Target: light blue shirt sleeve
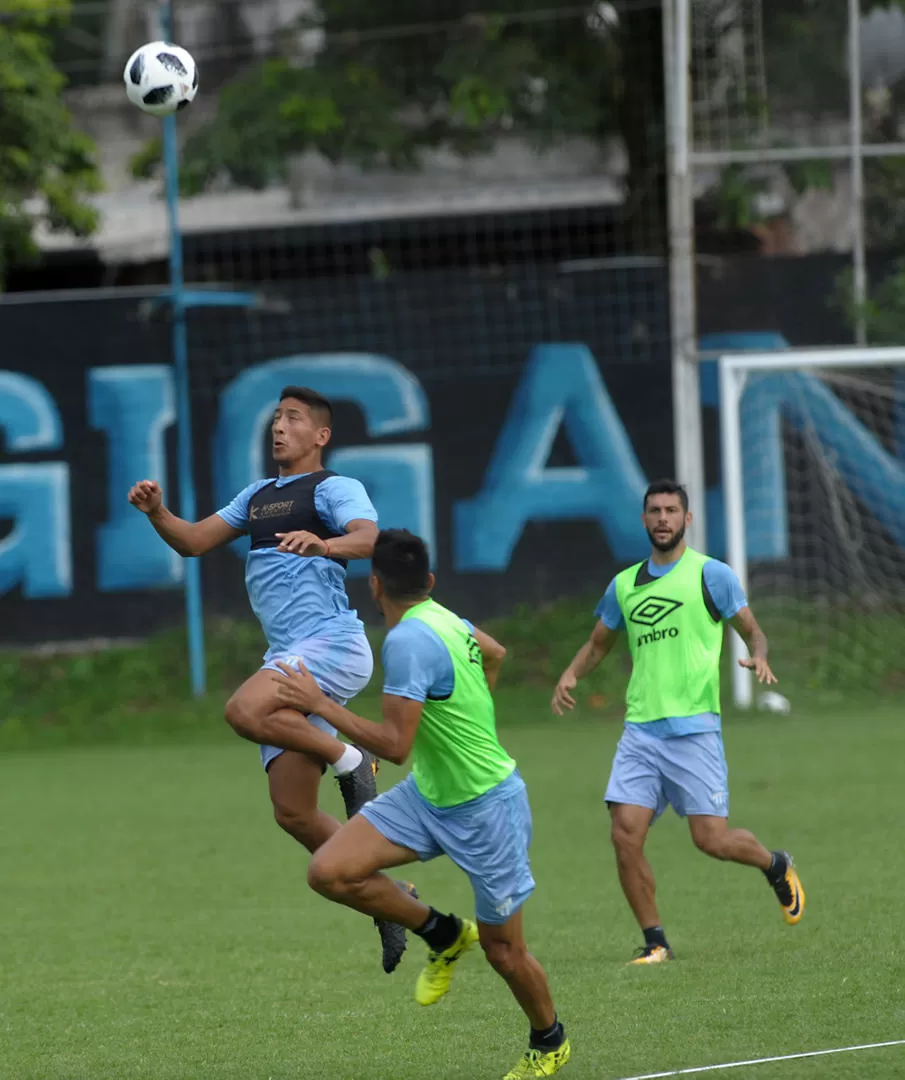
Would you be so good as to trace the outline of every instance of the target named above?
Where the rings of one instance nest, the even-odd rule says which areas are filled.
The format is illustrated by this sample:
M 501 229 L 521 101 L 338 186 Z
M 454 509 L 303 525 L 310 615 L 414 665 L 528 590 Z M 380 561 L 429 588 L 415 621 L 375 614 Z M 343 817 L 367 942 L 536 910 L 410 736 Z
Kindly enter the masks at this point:
M 367 520 L 376 523 L 379 517 L 361 481 L 349 477 L 335 476 L 323 480 L 315 490 L 315 508 L 318 515 L 325 524 L 335 532 L 341 534 L 345 532 L 349 523 L 354 520 Z
M 624 629 L 625 625 L 624 618 L 617 598 L 615 578 L 608 586 L 595 611 L 595 615 L 609 630 L 616 631 Z
M 268 479 L 263 479 L 254 482 L 242 490 L 228 505 L 217 511 L 218 515 L 231 527 L 245 531 L 248 524 L 248 512 L 250 499 L 260 490 L 273 481 Z
M 724 620 L 730 620 L 743 608 L 748 605 L 748 601 L 737 575 L 728 565 L 712 558 L 705 564 L 703 572 L 704 581 L 716 606 Z
M 385 640 L 382 651 L 382 663 L 384 671 L 383 693 L 423 702 L 429 697 L 436 698 L 449 697 L 454 687 L 454 668 L 447 648 L 433 630 L 417 620 L 410 620 L 399 624 L 390 631 Z

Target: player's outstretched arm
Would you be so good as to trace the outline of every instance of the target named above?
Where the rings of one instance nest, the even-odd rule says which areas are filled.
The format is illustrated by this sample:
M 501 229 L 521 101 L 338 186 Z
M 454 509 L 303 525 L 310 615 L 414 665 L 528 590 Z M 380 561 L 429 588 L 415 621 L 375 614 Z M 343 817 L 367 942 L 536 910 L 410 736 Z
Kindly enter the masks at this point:
M 241 531 L 227 524 L 223 518 L 216 514 L 195 523 L 189 522 L 171 513 L 163 503 L 161 487 L 155 481 L 144 480 L 131 487 L 128 496 L 129 503 L 145 514 L 157 533 L 174 550 L 183 557 L 198 557 L 217 547 L 232 541 L 242 535 Z
M 750 608 L 746 605 L 729 622 L 746 643 L 750 654 L 749 658 L 739 660 L 740 666 L 753 670 L 760 683 L 768 685 L 778 682 L 768 663 L 768 644 L 766 636 L 759 626 Z
M 602 621 L 598 621 L 588 640 L 581 648 L 561 676 L 555 689 L 552 701 L 553 712 L 558 715 L 563 715 L 564 710 L 571 710 L 576 705 L 572 693 L 579 679 L 583 678 L 596 668 L 612 649 L 617 632 L 606 626 Z
M 274 675 L 273 679 L 280 704 L 305 713 L 321 716 L 355 744 L 371 752 L 381 759 L 400 765 L 404 764 L 411 750 L 420 721 L 424 702 L 389 694 L 383 694 L 383 723 L 376 723 L 355 714 L 323 693 L 313 677 L 299 661 L 298 670 L 278 661 L 278 666 L 286 677 Z
M 491 692 L 494 688 L 504 659 L 506 655 L 506 649 L 490 635 L 474 626 L 473 634 L 481 650 L 483 669 Z

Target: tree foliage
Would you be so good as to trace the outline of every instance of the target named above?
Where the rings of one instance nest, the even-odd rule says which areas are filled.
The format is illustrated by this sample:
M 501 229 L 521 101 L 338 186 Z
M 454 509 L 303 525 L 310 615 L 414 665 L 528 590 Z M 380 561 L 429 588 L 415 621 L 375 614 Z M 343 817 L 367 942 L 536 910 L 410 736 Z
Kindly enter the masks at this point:
M 899 260 L 892 267 L 887 275 L 876 282 L 871 282 L 865 299 L 859 303 L 855 297 L 853 274 L 851 270 L 844 270 L 837 278 L 834 291 L 829 300 L 830 308 L 841 312 L 853 332 L 859 324 L 865 329 L 866 342 L 871 346 L 900 346 L 905 340 L 905 261 Z
M 314 149 L 331 161 L 415 170 L 428 150 L 442 147 L 462 156 L 488 150 L 502 134 L 521 134 L 540 149 L 549 149 L 566 136 L 579 135 L 600 139 L 622 130 L 628 148 L 630 204 L 646 202 L 649 233 L 652 207 L 663 203 L 664 147 L 661 24 L 658 5 L 636 0 L 620 5 L 556 5 L 547 0 L 496 0 L 492 5 L 472 0 L 395 0 L 392 5 L 368 0 L 321 0 L 318 16 L 293 29 L 281 54 L 251 68 L 223 88 L 216 117 L 186 142 L 181 180 L 186 193 L 198 193 L 218 181 L 254 189 L 286 180 L 292 156 Z M 298 32 L 320 35 L 323 46 L 305 61 L 298 59 Z M 159 157 L 153 147 L 135 160 L 137 174 L 148 175 Z
M 221 184 L 257 189 L 287 181 L 294 157 L 312 149 L 334 162 L 417 169 L 427 151 L 441 147 L 465 156 L 488 150 L 504 134 L 519 134 L 543 150 L 574 134 L 601 142 L 619 134 L 629 155 L 625 224 L 632 248 L 662 250 L 666 237 L 664 105 L 661 5 L 654 0 L 621 0 L 558 5 L 550 0 L 401 0 L 320 0 L 315 14 L 288 30 L 272 58 L 252 65 L 222 87 L 216 116 L 186 141 L 181 182 L 187 195 Z M 753 5 L 732 0 L 696 0 L 695 79 L 722 54 L 726 63 L 720 78 L 748 80 L 762 51 L 767 96 L 759 98 L 752 79 L 730 103 L 752 111 L 736 132 L 724 132 L 729 145 L 743 147 L 742 132 L 765 132 L 776 141 L 789 140 L 779 129 L 848 113 L 847 4 L 842 0 L 786 0 L 762 5 L 762 24 L 751 25 Z M 708 198 L 718 224 L 727 229 L 750 227 L 759 221 L 758 199 L 771 177 L 758 167 L 729 166 Z M 905 183 L 899 162 L 867 161 L 868 239 L 889 238 L 888 215 Z M 783 169 L 794 194 L 833 185 L 831 161 L 789 163 Z M 867 131 L 874 141 L 897 138 L 897 117 L 905 102 L 905 82 L 890 89 L 890 110 Z M 160 162 L 159 140 L 135 157 L 135 174 L 149 176 Z M 905 9 L 905 0 L 862 0 L 863 15 L 895 4 Z M 304 52 L 313 35 L 320 45 Z
M 69 16 L 68 0 L 4 0 L 0 16 L 0 286 L 9 267 L 35 255 L 33 234 L 36 221 L 42 218 L 51 229 L 69 231 L 84 237 L 96 228 L 96 214 L 84 198 L 100 188 L 90 139 L 75 130 L 61 98 L 65 78 L 52 62 L 48 33 L 54 23 Z
M 830 116 L 844 124 L 849 112 L 848 4 L 840 0 L 787 0 L 762 5 L 763 60 L 767 98 L 752 103 L 772 144 L 788 145 L 792 129 L 818 131 Z M 905 241 L 905 214 L 901 204 L 905 188 L 905 158 L 871 158 L 864 161 L 866 241 L 869 247 L 901 246 Z M 726 166 L 708 199 L 721 225 L 745 228 L 761 219 L 756 209 L 758 197 L 769 185 L 770 178 L 761 166 Z M 878 92 L 876 84 L 863 87 L 864 141 L 876 143 L 899 141 L 900 118 L 905 107 L 905 79 L 900 77 Z M 832 188 L 835 162 L 816 159 L 780 165 L 793 192 L 799 196 L 808 190 Z M 712 23 L 726 34 L 732 27 L 733 14 L 742 29 L 747 5 L 738 5 L 735 0 L 711 0 Z M 861 0 L 862 19 L 877 10 L 905 9 L 905 0 Z

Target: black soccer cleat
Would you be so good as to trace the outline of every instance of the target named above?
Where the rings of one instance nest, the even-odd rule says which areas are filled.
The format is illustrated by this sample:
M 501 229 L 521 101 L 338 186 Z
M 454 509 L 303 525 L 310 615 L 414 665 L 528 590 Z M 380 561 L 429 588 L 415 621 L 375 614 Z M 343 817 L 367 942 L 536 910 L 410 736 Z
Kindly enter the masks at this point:
M 774 864 L 778 863 L 776 871 L 771 870 L 766 872 L 767 879 L 780 903 L 786 923 L 794 926 L 801 920 L 805 905 L 805 893 L 799 876 L 795 868 L 794 861 L 788 851 L 773 852 Z
M 406 929 L 398 924 L 375 919 L 374 923 L 378 930 L 382 945 L 382 960 L 383 970 L 388 974 L 393 972 L 401 961 L 407 946 L 407 938 Z M 413 898 L 418 899 L 418 892 L 413 884 L 396 880 L 395 884 L 404 891 L 409 893 Z
M 376 776 L 379 766 L 379 760 L 367 750 L 357 747 L 362 755 L 362 762 L 351 772 L 336 778 L 344 801 L 347 817 L 351 818 L 368 802 L 377 796 Z

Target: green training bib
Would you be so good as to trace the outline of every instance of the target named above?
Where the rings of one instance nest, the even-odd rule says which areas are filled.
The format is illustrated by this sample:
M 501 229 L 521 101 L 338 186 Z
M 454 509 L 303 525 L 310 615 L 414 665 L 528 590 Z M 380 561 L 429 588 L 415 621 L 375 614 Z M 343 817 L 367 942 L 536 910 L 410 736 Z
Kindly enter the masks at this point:
M 646 723 L 670 717 L 686 717 L 708 712 L 720 714 L 720 660 L 723 638 L 722 620 L 704 586 L 703 568 L 710 558 L 688 548 L 675 567 L 664 576 L 655 578 L 650 575 L 647 560 L 620 573 L 616 578 L 617 599 L 624 618 L 632 658 L 633 668 L 626 699 L 626 721 Z
M 414 742 L 412 756 L 412 773 L 419 791 L 426 800 L 438 807 L 456 806 L 480 796 L 507 778 L 515 768 L 515 763 L 498 741 L 496 730 L 494 702 L 484 674 L 480 646 L 464 622 L 457 615 L 430 599 L 406 611 L 403 620 L 419 619 L 439 637 L 448 650 L 454 669 L 453 693 L 446 700 L 425 700 L 421 721 Z

